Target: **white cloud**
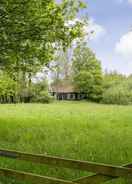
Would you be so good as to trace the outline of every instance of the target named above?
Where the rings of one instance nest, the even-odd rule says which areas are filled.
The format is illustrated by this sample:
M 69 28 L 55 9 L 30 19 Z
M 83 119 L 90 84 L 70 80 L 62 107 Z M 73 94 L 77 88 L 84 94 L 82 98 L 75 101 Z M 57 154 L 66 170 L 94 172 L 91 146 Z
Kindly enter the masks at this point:
M 126 2 L 130 4 L 131 6 L 132 4 L 132 0 L 117 0 L 118 3 L 125 3 Z
M 132 4 L 132 0 L 128 0 L 128 3 Z
M 120 42 L 117 42 L 115 49 L 115 51 L 126 59 L 128 60 L 132 60 L 132 31 L 129 32 L 121 37 L 119 41 Z
M 85 28 L 88 33 L 91 33 L 92 32 L 91 36 L 90 34 L 90 39 L 93 40 L 97 40 L 103 37 L 104 35 L 105 37 L 106 32 L 107 32 L 105 28 L 101 25 L 96 23 L 92 17 L 89 21 L 89 25 L 86 27 Z
M 97 24 L 93 18 L 90 18 L 86 24 L 83 20 L 82 20 L 78 18 L 77 18 L 73 20 L 71 20 L 65 23 L 65 25 L 69 27 L 74 27 L 72 26 L 76 25 L 77 21 L 78 22 L 85 24 L 83 26 L 82 32 L 83 30 L 85 37 L 84 35 L 84 40 L 87 42 L 89 42 L 89 40 L 95 41 L 99 41 L 99 39 L 103 37 L 107 32 L 105 28 L 101 25 Z M 80 39 L 79 38 L 73 41 L 73 46 L 76 46 L 76 41 L 77 43 Z

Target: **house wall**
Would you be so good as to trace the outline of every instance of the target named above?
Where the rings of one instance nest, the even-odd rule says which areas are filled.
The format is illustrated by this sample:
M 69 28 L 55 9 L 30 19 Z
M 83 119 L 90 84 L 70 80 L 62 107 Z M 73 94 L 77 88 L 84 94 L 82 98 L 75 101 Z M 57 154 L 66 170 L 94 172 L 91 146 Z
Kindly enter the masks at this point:
M 78 93 L 53 93 L 53 97 L 54 95 L 56 99 L 59 100 L 81 100 L 86 99 L 86 94 Z

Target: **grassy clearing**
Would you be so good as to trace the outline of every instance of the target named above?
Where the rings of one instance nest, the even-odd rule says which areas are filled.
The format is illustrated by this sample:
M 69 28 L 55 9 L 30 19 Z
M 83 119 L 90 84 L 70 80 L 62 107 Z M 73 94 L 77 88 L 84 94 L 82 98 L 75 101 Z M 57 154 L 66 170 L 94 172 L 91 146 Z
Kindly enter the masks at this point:
M 0 147 L 3 148 L 34 153 L 48 154 L 53 155 L 71 158 L 105 163 L 119 165 L 130 163 L 132 163 L 132 106 L 111 106 L 94 104 L 83 102 L 59 102 L 61 103 L 56 103 L 44 105 L 37 104 L 5 105 L 0 105 Z M 0 159 L 0 167 L 7 167 L 20 170 L 34 172 L 40 174 L 68 179 L 72 179 L 88 174 L 77 171 L 72 172 L 68 169 L 53 169 L 46 166 L 37 165 L 21 161 L 17 161 L 1 158 Z M 12 180 L 6 180 L 2 178 L 0 182 L 3 184 L 12 183 L 16 184 L 21 182 Z M 109 182 L 113 184 L 119 184 L 127 182 L 120 181 L 114 182 Z

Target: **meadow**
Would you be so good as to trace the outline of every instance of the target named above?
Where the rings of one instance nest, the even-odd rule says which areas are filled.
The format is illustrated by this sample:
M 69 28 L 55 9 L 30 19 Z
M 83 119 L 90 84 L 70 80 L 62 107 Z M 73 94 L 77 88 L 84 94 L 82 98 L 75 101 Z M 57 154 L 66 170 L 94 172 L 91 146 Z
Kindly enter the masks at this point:
M 4 105 L 0 105 L 0 148 L 32 153 L 44 154 L 63 157 L 97 162 L 116 165 L 120 165 L 132 163 L 132 106 L 105 105 L 83 102 L 56 102 L 58 103 L 46 104 L 24 104 Z M 38 165 L 22 161 L 18 161 L 2 158 L 0 158 L 0 167 L 8 168 L 31 172 L 48 176 L 52 176 L 67 179 L 74 179 L 81 176 L 87 176 L 89 173 L 66 169 L 51 168 L 47 166 Z M 10 179 L 0 178 L 0 184 L 17 184 L 22 182 Z M 119 179 L 117 182 L 106 182 L 110 184 L 125 184 L 128 182 Z

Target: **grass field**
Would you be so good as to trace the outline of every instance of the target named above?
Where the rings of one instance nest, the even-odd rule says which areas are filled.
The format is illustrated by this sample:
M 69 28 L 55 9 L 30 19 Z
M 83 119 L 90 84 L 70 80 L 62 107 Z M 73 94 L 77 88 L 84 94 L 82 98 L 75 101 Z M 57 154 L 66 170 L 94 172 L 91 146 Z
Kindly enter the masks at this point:
M 11 149 L 25 152 L 46 154 L 59 156 L 83 160 L 99 162 L 110 164 L 119 165 L 130 163 L 132 163 L 132 106 L 113 106 L 101 105 L 83 102 L 60 102 L 56 103 L 43 105 L 39 104 L 4 105 L 0 105 L 0 148 Z M 88 174 L 77 171 L 72 171 L 68 169 L 55 169 L 44 166 L 18 161 L 8 159 L 0 158 L 0 167 L 4 167 L 37 173 L 42 175 L 53 176 L 66 179 L 72 179 Z M 21 183 L 20 181 L 8 180 L 1 178 L 0 180 L 0 184 L 13 184 Z M 116 182 L 108 182 L 111 184 L 117 184 L 126 183 L 128 182 L 119 180 Z

